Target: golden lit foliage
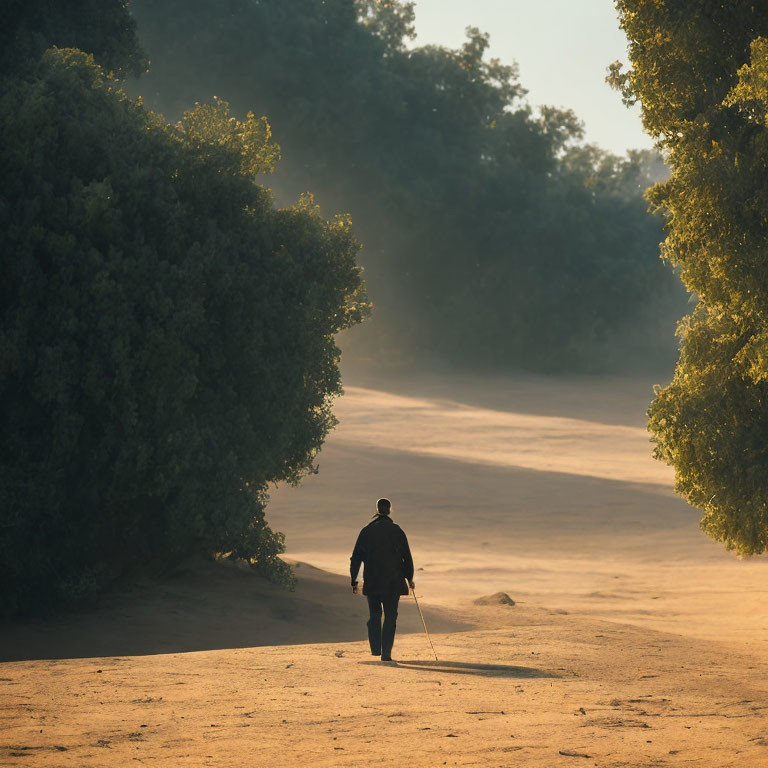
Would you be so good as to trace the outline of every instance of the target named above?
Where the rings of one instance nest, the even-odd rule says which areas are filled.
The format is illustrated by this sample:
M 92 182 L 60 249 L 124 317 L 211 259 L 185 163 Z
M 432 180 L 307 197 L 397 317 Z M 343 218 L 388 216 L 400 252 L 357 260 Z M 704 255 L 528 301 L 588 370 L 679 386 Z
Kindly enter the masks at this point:
M 768 107 L 768 6 L 747 0 L 724 3 L 711 0 L 618 0 L 621 23 L 629 39 L 632 69 L 626 73 L 614 65 L 611 79 L 628 100 L 638 99 L 642 105 L 644 124 L 666 152 L 673 173 L 668 181 L 653 188 L 648 198 L 670 216 L 663 255 L 679 268 L 683 283 L 699 298 L 695 311 L 680 324 L 681 352 L 672 384 L 658 391 L 648 414 L 658 457 L 675 466 L 677 490 L 703 512 L 702 527 L 710 536 L 746 556 L 768 549 L 768 210 L 768 127 L 765 118 Z
M 202 162 L 215 157 L 225 165 L 228 159 L 238 158 L 240 162 L 230 169 L 232 173 L 250 176 L 272 172 L 280 157 L 280 148 L 272 139 L 271 129 L 265 116 L 258 119 L 250 111 L 242 122 L 229 115 L 229 104 L 215 97 L 213 104 L 196 104 L 194 109 L 185 111 L 178 127 L 187 146 L 191 147 Z

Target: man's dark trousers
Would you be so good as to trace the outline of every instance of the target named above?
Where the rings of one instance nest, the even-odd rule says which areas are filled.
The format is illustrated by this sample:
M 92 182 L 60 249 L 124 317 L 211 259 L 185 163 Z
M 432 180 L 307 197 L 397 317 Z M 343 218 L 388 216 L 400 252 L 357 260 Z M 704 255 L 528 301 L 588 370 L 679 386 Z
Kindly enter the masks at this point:
M 370 617 L 367 624 L 370 647 L 372 655 L 380 655 L 386 658 L 390 657 L 395 637 L 399 598 L 399 593 L 389 595 L 367 595 Z M 384 615 L 384 620 L 382 628 L 382 607 Z

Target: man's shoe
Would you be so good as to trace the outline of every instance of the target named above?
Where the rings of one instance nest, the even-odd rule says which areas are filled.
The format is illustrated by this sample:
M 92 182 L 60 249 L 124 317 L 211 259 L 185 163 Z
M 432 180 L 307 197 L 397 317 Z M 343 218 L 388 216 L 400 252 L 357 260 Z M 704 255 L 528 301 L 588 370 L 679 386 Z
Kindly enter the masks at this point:
M 386 656 L 382 655 L 381 657 L 381 661 L 386 662 L 391 662 L 393 661 L 391 657 L 392 656 Z

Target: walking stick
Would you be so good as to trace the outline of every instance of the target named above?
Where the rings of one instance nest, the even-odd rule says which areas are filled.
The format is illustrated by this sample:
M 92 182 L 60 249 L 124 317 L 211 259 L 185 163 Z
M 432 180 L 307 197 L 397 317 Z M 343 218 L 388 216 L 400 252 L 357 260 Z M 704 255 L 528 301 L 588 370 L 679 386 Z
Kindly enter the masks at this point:
M 425 633 L 432 649 L 436 662 L 439 663 L 439 661 L 430 637 L 427 629 L 423 614 L 420 607 L 415 593 L 415 589 L 411 588 L 412 593 L 419 613 L 425 630 Z

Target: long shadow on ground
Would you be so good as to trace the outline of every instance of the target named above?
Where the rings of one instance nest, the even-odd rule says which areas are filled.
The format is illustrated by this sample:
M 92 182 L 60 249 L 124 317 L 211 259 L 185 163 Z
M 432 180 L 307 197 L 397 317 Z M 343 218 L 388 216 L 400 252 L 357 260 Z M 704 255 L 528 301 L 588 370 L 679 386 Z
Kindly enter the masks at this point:
M 365 600 L 352 595 L 347 578 L 328 573 L 302 563 L 297 568 L 298 584 L 292 593 L 250 572 L 222 562 L 196 561 L 187 564 L 165 579 L 138 585 L 129 591 L 111 595 L 94 608 L 73 612 L 43 620 L 17 622 L 0 626 L 0 662 L 51 659 L 146 655 L 260 646 L 366 640 L 367 605 Z M 421 623 L 414 605 L 403 599 L 398 619 L 398 632 L 421 632 Z M 437 632 L 462 631 L 471 627 L 452 620 L 437 611 L 426 610 L 430 627 Z
M 406 669 L 427 670 L 433 672 L 495 677 L 524 678 L 549 678 L 560 677 L 556 673 L 531 667 L 494 664 L 448 661 L 398 660 L 392 662 L 390 666 Z M 362 664 L 382 666 L 382 661 L 363 661 Z

